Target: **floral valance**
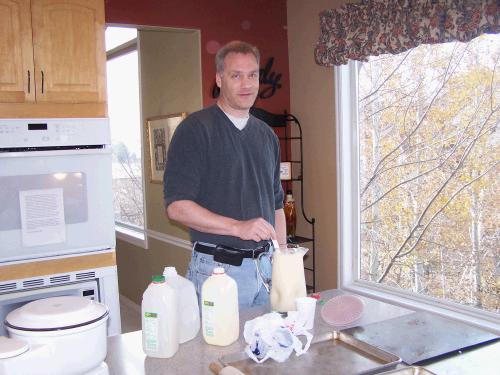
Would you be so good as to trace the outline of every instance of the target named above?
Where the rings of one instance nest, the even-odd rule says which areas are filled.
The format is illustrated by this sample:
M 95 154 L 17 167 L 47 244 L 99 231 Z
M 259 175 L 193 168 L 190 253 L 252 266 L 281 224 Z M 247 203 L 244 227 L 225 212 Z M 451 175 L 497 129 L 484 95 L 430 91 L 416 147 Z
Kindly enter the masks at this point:
M 500 33 L 498 0 L 362 0 L 355 4 L 347 4 L 337 9 L 320 12 L 320 25 L 321 33 L 315 51 L 316 62 L 320 65 L 328 66 L 345 64 L 349 59 L 364 60 L 369 56 L 375 56 L 386 53 L 397 54 L 422 44 L 430 44 L 454 41 L 467 42 L 483 33 Z

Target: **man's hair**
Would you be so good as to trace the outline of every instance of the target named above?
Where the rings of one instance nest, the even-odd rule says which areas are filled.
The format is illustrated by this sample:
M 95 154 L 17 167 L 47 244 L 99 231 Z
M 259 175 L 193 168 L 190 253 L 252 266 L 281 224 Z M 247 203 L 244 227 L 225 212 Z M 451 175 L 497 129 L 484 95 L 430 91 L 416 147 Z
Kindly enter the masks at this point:
M 224 61 L 226 57 L 229 53 L 233 53 L 252 54 L 256 59 L 258 65 L 260 62 L 260 54 L 258 48 L 248 43 L 241 41 L 236 40 L 228 43 L 219 49 L 216 54 L 215 59 L 216 72 L 219 73 L 223 72 L 224 68 Z

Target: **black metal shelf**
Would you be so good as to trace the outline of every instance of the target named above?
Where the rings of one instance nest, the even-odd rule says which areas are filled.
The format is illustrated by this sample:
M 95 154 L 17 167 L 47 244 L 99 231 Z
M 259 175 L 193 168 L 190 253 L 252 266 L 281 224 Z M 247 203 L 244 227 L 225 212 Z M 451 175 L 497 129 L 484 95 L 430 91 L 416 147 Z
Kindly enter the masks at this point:
M 288 190 L 292 182 L 296 182 L 300 189 L 301 212 L 304 219 L 311 227 L 311 237 L 295 236 L 292 240 L 288 239 L 288 243 L 297 245 L 307 243 L 313 244 L 312 245 L 307 255 L 311 256 L 312 267 L 304 267 L 304 269 L 312 274 L 312 284 L 306 285 L 308 292 L 315 292 L 316 288 L 315 261 L 315 218 L 307 216 L 304 206 L 304 191 L 303 182 L 304 178 L 303 169 L 303 152 L 302 129 L 299 120 L 294 116 L 286 112 L 282 114 L 274 114 L 259 108 L 254 107 L 250 109 L 251 114 L 265 122 L 271 127 L 284 128 L 284 136 L 278 136 L 279 140 L 285 142 L 285 153 L 282 157 L 282 162 L 288 162 L 298 164 L 298 167 L 293 170 L 295 173 L 290 180 L 282 180 Z M 299 141 L 300 151 L 298 160 L 288 160 L 292 157 L 288 154 L 289 146 L 288 141 Z M 291 135 L 292 131 L 292 126 L 297 126 L 298 135 Z
M 295 237 L 287 239 L 287 243 L 292 244 L 303 244 L 305 243 L 315 241 L 311 238 L 310 238 L 299 236 L 295 236 Z

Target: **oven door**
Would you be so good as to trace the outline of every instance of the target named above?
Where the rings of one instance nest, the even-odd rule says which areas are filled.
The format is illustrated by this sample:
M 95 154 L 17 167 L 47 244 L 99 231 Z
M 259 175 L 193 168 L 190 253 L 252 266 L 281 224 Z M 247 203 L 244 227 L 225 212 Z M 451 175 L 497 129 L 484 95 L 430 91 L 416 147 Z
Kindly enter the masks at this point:
M 106 148 L 10 152 L 0 153 L 0 263 L 13 261 L 110 249 L 115 247 L 111 163 L 111 150 Z

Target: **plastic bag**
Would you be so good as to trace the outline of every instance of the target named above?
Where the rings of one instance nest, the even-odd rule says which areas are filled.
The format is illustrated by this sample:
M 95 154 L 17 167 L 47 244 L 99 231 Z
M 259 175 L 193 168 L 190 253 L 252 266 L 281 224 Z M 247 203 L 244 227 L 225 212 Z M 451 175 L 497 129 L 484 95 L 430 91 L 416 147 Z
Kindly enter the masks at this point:
M 244 328 L 244 337 L 247 345 L 244 352 L 257 363 L 262 363 L 270 357 L 278 362 L 284 362 L 294 350 L 297 356 L 299 356 L 308 351 L 313 335 L 303 328 L 303 324 L 297 324 L 297 318 L 298 316 L 296 311 L 289 311 L 287 318 L 282 318 L 280 314 L 275 312 L 265 314 L 252 320 L 246 322 Z M 297 336 L 303 335 L 307 338 L 304 346 L 301 341 Z

